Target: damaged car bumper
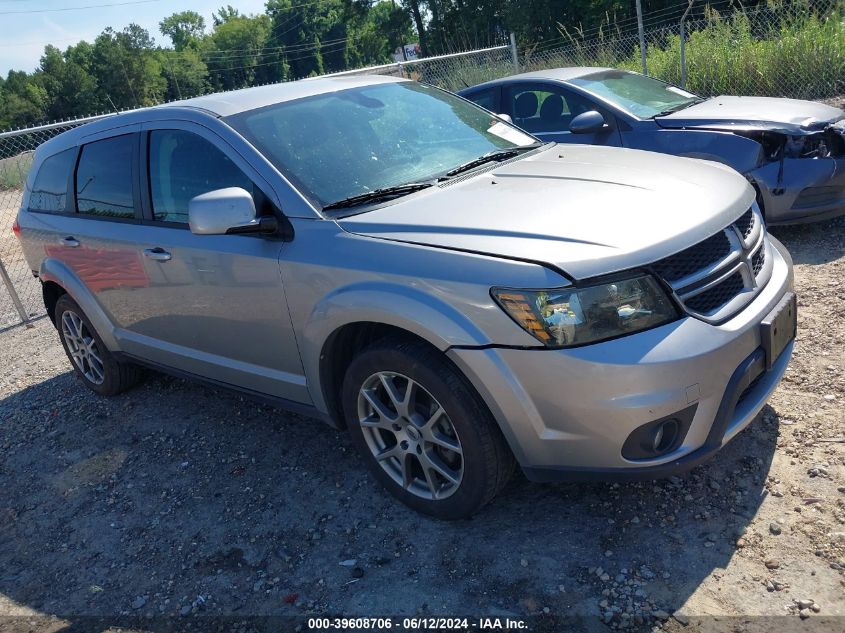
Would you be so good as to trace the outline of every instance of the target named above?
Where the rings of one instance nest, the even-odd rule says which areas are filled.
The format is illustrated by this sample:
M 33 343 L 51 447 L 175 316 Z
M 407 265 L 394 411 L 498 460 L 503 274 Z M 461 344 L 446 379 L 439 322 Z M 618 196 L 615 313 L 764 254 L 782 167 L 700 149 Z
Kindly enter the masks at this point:
M 785 373 L 792 350 L 792 341 L 767 359 L 766 342 L 761 325 L 789 301 L 794 314 L 791 261 L 787 250 L 771 237 L 772 275 L 754 300 L 727 322 L 715 325 L 690 317 L 635 335 L 575 349 L 555 350 L 499 348 L 450 350 L 449 355 L 475 385 L 498 419 L 526 475 L 534 481 L 651 478 L 671 475 L 703 462 L 754 420 Z M 671 440 L 658 436 L 658 428 L 675 435 Z M 652 454 L 641 446 L 654 441 Z
M 747 174 L 748 178 L 757 186 L 768 225 L 793 224 L 823 220 L 845 214 L 845 121 L 841 121 L 820 132 L 803 136 L 793 136 L 782 142 L 772 161 Z

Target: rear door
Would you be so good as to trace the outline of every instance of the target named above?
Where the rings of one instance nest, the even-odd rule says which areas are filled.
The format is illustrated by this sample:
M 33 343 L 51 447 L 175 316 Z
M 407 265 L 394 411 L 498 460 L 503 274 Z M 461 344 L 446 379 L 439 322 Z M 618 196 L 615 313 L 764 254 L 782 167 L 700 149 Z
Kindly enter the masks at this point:
M 135 184 L 137 175 L 138 125 L 118 130 L 102 133 L 86 138 L 84 144 L 55 157 L 53 167 L 46 161 L 36 178 L 36 185 L 29 203 L 30 212 L 39 214 L 39 232 L 46 256 L 61 261 L 80 279 L 103 309 L 115 328 L 125 327 L 133 318 L 130 299 L 136 290 L 150 285 L 134 241 L 134 231 L 141 223 L 140 198 Z M 39 185 L 42 173 L 46 176 L 55 168 L 65 169 L 65 195 L 60 197 Z
M 136 234 L 136 243 L 147 286 L 135 293 L 130 302 L 133 317 L 127 320 L 121 338 L 125 351 L 163 365 L 239 387 L 303 403 L 310 401 L 281 280 L 279 258 L 285 246 L 281 240 L 253 235 L 194 235 L 188 228 L 188 203 L 194 196 L 224 187 L 240 187 L 252 193 L 259 213 L 280 213 L 266 193 L 271 189 L 248 162 L 206 127 L 186 122 L 146 124 L 140 138 L 140 174 L 143 221 Z
M 615 117 L 600 105 L 580 95 L 557 84 L 542 82 L 520 82 L 506 85 L 502 92 L 502 98 L 505 111 L 513 118 L 513 123 L 545 141 L 598 145 L 621 146 L 621 138 Z M 592 134 L 573 134 L 568 127 L 574 117 L 590 110 L 599 111 L 605 118 L 607 125 L 601 132 Z

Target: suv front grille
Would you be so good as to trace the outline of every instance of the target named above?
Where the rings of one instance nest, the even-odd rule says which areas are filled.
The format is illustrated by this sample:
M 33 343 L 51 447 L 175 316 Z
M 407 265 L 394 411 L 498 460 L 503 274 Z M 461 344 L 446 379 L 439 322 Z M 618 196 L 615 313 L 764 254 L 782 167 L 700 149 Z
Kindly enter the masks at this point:
M 754 215 L 752 209 L 750 209 L 737 220 L 734 225 L 737 229 L 744 240 L 746 240 L 752 233 L 754 226 Z
M 760 274 L 764 267 L 765 263 L 765 249 L 762 244 L 761 246 L 752 258 L 752 265 L 753 273 L 755 278 Z
M 680 252 L 653 263 L 652 268 L 672 289 L 675 296 L 689 314 L 713 323 L 728 318 L 741 309 L 756 296 L 758 290 L 767 280 L 771 267 L 766 266 L 767 238 L 762 218 L 755 204 L 735 222 L 712 236 Z
M 715 234 L 701 242 L 681 252 L 661 260 L 654 265 L 655 271 L 668 282 L 673 282 L 684 278 L 725 258 L 731 251 L 731 244 L 724 230 Z
M 741 272 L 735 272 L 725 280 L 709 289 L 685 301 L 685 304 L 687 308 L 699 313 L 706 314 L 724 305 L 732 299 L 744 289 L 744 284 Z

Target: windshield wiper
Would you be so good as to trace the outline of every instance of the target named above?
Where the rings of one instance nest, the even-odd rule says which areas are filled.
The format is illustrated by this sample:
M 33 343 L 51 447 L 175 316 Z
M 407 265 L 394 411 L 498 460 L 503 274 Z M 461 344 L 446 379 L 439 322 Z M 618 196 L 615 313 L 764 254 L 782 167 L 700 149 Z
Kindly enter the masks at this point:
M 382 188 L 356 195 L 333 202 L 323 206 L 323 210 L 339 209 L 352 207 L 367 203 L 386 201 L 407 195 L 434 185 L 434 181 L 417 182 Z
M 681 110 L 691 106 L 695 104 L 700 103 L 708 99 L 705 97 L 698 97 L 693 100 L 676 105 L 659 112 L 652 116 L 651 118 L 655 118 L 673 113 Z
M 516 156 L 520 153 L 540 147 L 544 143 L 534 143 L 530 145 L 516 147 L 508 149 L 494 150 L 448 171 L 444 176 L 451 177 L 491 162 L 500 162 Z

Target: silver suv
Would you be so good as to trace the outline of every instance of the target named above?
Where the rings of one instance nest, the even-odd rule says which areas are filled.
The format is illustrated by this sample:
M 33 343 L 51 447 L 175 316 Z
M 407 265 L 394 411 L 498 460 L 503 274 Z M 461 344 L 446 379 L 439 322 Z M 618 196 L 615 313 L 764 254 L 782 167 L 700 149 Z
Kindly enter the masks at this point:
M 495 496 L 518 464 L 531 480 L 663 476 L 701 463 L 751 422 L 778 383 L 791 356 L 796 311 L 789 254 L 767 234 L 750 185 L 736 172 L 714 163 L 623 149 L 542 143 L 464 99 L 415 82 L 373 76 L 317 79 L 208 96 L 112 117 L 63 134 L 42 145 L 36 153 L 16 228 L 66 352 L 83 383 L 100 395 L 114 395 L 133 385 L 145 366 L 235 389 L 346 428 L 378 480 L 408 506 L 444 518 L 467 517 Z

